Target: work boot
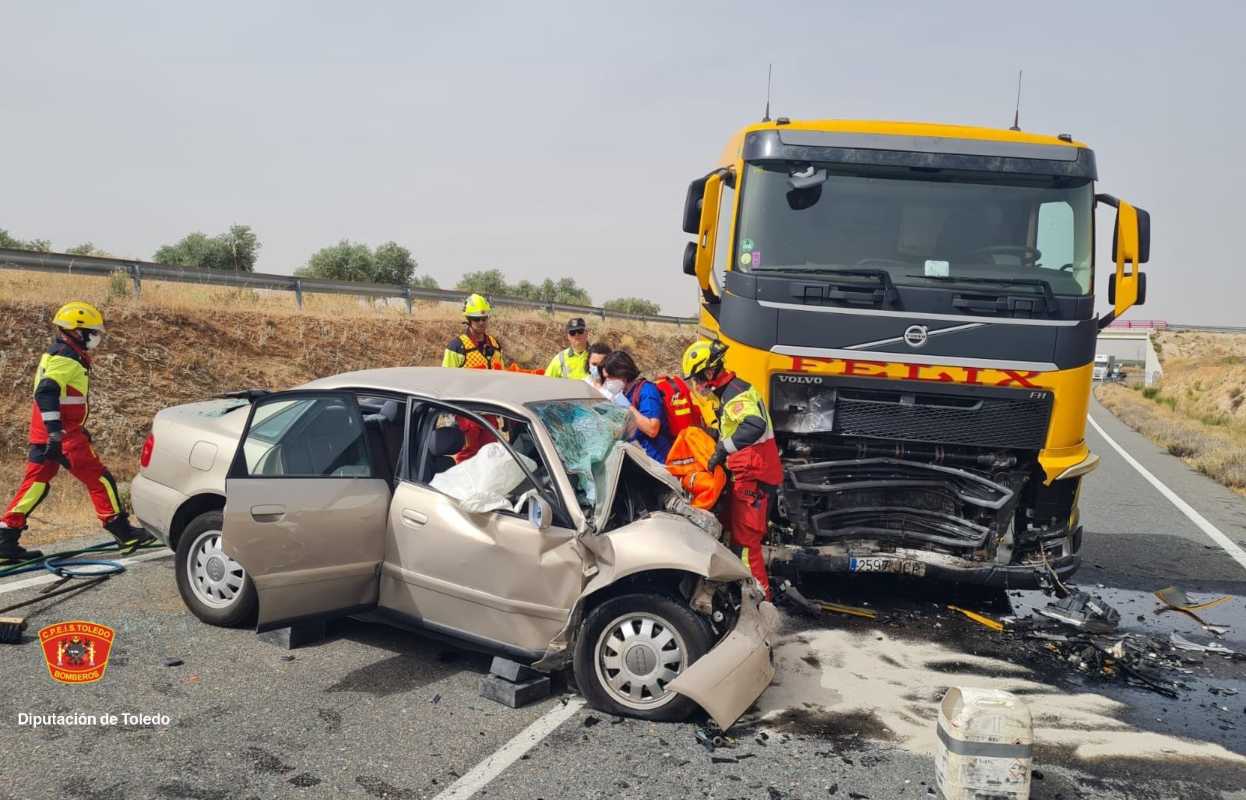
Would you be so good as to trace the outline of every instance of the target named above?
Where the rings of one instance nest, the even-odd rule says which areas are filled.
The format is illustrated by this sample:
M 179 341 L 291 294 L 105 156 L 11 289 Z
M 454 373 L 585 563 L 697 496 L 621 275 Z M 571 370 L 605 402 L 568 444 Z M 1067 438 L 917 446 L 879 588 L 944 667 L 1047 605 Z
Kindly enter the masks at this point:
M 139 546 L 153 540 L 154 536 L 141 527 L 136 527 L 131 524 L 127 515 L 122 514 L 105 523 L 103 527 L 114 537 L 122 548 Z
M 20 535 L 25 528 L 11 528 L 0 526 L 0 561 L 21 562 L 42 558 L 44 554 L 38 550 L 29 550 L 22 547 L 19 543 Z

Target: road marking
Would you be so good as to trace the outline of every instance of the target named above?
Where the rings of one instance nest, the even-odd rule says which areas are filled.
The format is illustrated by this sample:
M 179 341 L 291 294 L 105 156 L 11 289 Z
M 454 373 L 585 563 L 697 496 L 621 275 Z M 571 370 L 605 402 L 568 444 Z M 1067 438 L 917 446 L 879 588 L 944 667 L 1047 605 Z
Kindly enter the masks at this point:
M 45 572 L 45 574 L 0 585 L 0 594 L 10 592 L 54 582 L 61 578 L 49 572 Z M 156 552 L 149 553 L 118 560 L 121 565 L 128 565 L 153 560 L 173 555 L 173 551 L 164 550 Z M 83 554 L 82 558 L 103 558 L 107 556 L 107 551 L 101 553 Z
M 585 699 L 577 697 L 568 701 L 565 705 L 557 704 L 549 711 L 518 734 L 498 750 L 478 764 L 439 794 L 432 800 L 465 800 L 487 785 L 507 768 L 556 729 L 585 705 Z
M 1095 430 L 1132 466 L 1165 497 L 1194 523 L 1199 528 L 1214 541 L 1224 549 L 1226 553 L 1246 569 L 1246 552 L 1143 466 L 1109 435 L 1093 418 L 1088 415 L 1088 420 Z

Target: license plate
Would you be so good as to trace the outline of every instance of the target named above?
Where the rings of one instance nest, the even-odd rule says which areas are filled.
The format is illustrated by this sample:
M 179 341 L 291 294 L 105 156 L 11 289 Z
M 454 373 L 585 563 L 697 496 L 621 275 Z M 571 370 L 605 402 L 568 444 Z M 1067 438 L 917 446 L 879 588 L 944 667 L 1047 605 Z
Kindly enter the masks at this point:
M 849 564 L 851 573 L 885 573 L 923 577 L 926 572 L 926 563 L 919 561 L 887 557 L 852 557 Z

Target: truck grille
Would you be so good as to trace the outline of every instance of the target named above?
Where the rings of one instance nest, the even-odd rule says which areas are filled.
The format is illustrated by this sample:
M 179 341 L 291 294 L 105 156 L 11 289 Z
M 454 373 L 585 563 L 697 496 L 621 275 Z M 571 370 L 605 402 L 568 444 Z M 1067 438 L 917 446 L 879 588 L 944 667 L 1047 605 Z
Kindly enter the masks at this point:
M 989 387 L 967 388 L 962 385 L 947 386 L 911 381 L 865 381 L 828 378 L 820 385 L 797 385 L 775 382 L 773 389 L 775 420 L 778 429 L 798 433 L 830 432 L 841 436 L 990 448 L 1039 450 L 1045 443 L 1053 399 L 1050 392 Z M 810 411 L 817 415 L 817 426 L 810 427 Z

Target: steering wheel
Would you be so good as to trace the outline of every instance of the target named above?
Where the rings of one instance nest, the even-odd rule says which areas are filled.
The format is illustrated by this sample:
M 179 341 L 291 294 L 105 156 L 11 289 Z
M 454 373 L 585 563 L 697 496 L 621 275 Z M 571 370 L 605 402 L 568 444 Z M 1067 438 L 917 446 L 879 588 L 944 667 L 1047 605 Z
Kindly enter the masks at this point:
M 1019 256 L 1023 264 L 1034 265 L 1041 259 L 1041 251 L 1034 247 L 1026 245 L 991 245 L 974 249 L 963 254 L 962 258 L 968 260 L 971 256 L 980 255 L 990 256 L 999 255 L 1012 255 Z

